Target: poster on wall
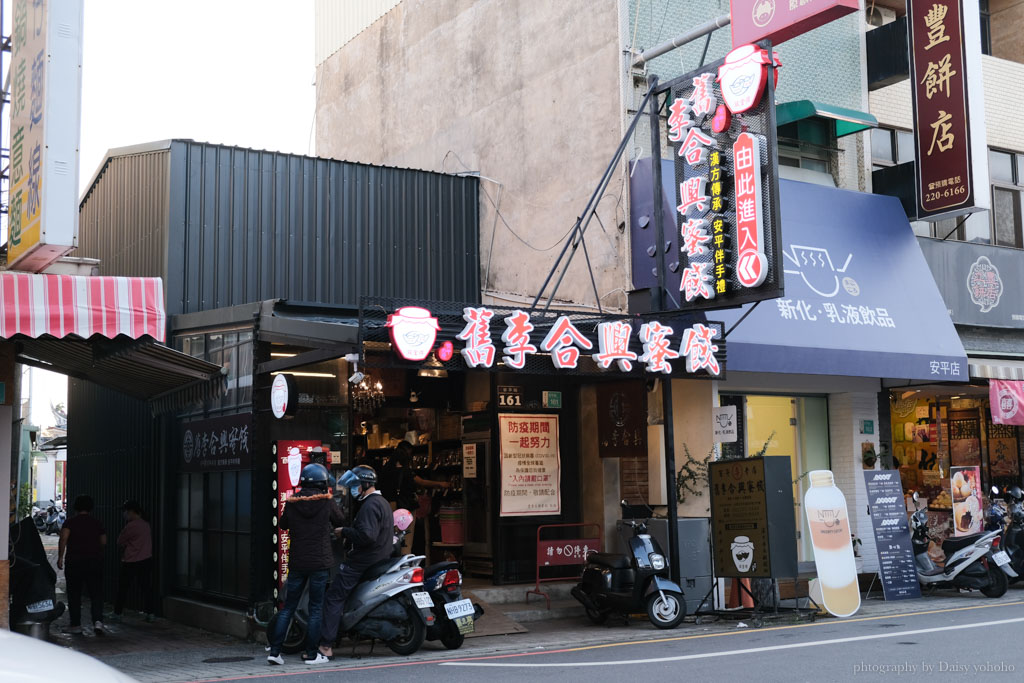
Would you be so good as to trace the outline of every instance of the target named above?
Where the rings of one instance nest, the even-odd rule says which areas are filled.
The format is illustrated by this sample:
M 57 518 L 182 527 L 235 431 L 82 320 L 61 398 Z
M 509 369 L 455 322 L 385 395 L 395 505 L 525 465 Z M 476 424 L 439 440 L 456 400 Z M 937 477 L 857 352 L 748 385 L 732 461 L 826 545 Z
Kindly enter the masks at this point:
M 551 414 L 498 414 L 501 464 L 501 516 L 531 516 L 560 514 L 560 458 L 558 434 L 558 416 Z
M 975 417 L 960 419 L 951 419 L 949 423 L 949 430 L 951 461 L 952 467 L 966 467 L 980 465 L 981 461 L 980 428 L 979 419 Z
M 281 530 L 279 526 L 287 501 L 293 494 L 298 485 L 303 466 L 311 461 L 312 449 L 321 447 L 321 442 L 313 440 L 303 440 L 299 441 L 276 441 L 272 447 L 274 456 L 274 466 L 276 477 L 277 511 L 277 540 L 275 552 L 275 582 L 278 590 L 282 587 L 288 572 L 289 539 L 287 530 Z
M 951 467 L 950 472 L 950 480 L 954 526 L 954 536 L 958 537 L 981 533 L 983 519 L 981 499 L 981 489 L 980 466 L 971 467 Z

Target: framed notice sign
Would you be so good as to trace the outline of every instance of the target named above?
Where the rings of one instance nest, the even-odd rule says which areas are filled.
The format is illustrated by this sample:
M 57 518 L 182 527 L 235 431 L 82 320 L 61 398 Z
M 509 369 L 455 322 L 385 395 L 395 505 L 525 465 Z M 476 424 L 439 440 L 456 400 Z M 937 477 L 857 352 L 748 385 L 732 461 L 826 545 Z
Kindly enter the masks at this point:
M 498 414 L 500 449 L 501 504 L 500 516 L 532 516 L 560 514 L 560 459 L 558 435 L 558 416 L 549 414 Z

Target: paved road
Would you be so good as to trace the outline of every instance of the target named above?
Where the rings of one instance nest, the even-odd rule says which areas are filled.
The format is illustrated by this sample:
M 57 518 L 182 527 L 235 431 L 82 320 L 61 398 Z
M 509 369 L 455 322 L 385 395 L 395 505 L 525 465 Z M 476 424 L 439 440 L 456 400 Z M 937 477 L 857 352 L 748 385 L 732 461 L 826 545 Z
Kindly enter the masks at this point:
M 842 621 L 830 619 L 807 624 L 696 633 L 672 632 L 653 640 L 609 642 L 578 647 L 534 648 L 491 655 L 443 654 L 427 660 L 330 664 L 331 670 L 306 671 L 297 663 L 263 673 L 221 680 L 302 681 L 425 681 L 540 681 L 685 680 L 689 681 L 752 680 L 762 683 L 802 681 L 866 681 L 904 679 L 947 681 L 981 677 L 985 680 L 1021 680 L 1024 675 L 1024 649 L 1020 635 L 1024 630 L 1024 604 L 1019 602 L 975 605 L 929 612 L 897 613 Z

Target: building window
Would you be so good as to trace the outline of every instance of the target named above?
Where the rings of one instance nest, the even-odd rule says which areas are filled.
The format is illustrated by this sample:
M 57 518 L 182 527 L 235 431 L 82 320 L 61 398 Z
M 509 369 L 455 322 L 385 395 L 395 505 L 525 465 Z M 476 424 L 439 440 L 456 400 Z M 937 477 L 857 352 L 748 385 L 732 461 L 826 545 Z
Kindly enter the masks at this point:
M 994 150 L 989 150 L 990 179 L 992 184 L 992 226 L 991 241 L 996 245 L 1019 248 L 1024 247 L 1022 236 L 1022 193 L 1024 193 L 1024 155 Z
M 883 128 L 876 128 L 871 130 L 872 165 L 874 170 L 914 160 L 915 156 L 913 132 L 909 131 Z
M 252 400 L 253 346 L 253 335 L 251 329 L 233 331 L 225 331 L 180 335 L 175 338 L 175 343 L 178 349 L 188 355 L 206 360 L 227 369 L 227 391 L 223 397 L 210 401 L 204 406 L 197 406 L 183 416 L 193 416 L 205 414 L 225 414 L 247 409 Z
M 981 40 L 981 52 L 986 55 L 992 55 L 991 34 L 991 16 L 988 0 L 979 0 Z

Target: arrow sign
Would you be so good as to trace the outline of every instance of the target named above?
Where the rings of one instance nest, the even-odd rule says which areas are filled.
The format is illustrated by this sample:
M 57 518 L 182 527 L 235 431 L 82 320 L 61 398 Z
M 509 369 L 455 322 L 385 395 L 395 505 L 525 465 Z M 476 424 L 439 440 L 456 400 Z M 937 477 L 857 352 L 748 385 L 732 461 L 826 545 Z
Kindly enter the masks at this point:
M 738 135 L 733 147 L 735 176 L 735 203 L 738 249 L 737 278 L 744 287 L 751 288 L 761 285 L 767 276 L 767 262 L 764 252 L 764 243 L 762 211 L 760 136 L 745 132 Z

